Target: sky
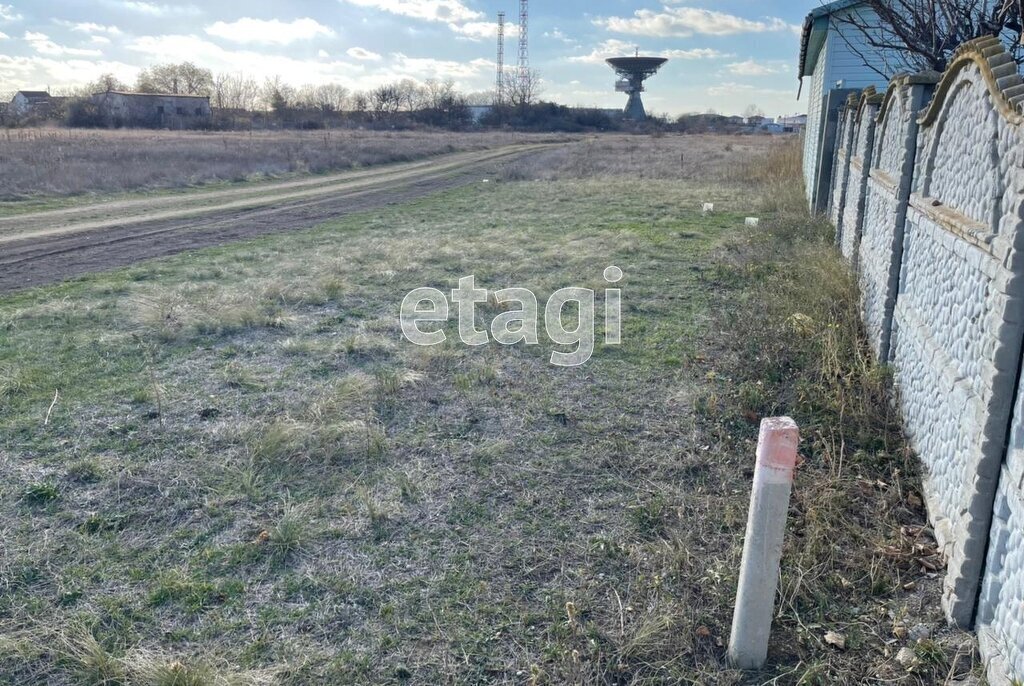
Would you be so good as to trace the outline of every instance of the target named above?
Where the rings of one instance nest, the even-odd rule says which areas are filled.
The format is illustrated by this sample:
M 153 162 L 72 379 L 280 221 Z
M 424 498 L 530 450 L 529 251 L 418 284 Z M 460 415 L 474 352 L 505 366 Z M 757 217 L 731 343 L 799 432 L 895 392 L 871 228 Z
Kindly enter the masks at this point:
M 461 90 L 473 92 L 492 89 L 495 81 L 497 12 L 504 11 L 508 18 L 505 64 L 517 64 L 519 6 L 512 0 L 192 0 L 0 0 L 0 94 L 20 89 L 61 90 L 94 81 L 101 73 L 112 73 L 131 84 L 141 69 L 153 64 L 189 60 L 214 72 L 243 73 L 258 80 L 278 76 L 292 85 L 338 83 L 357 91 L 403 78 L 454 80 Z M 625 96 L 614 91 L 615 75 L 604 63 L 604 58 L 639 53 L 669 57 L 669 63 L 649 83 L 644 98 L 648 111 L 673 115 L 711 110 L 738 115 L 753 104 L 770 116 L 806 112 L 806 103 L 798 101 L 797 65 L 800 27 L 807 12 L 820 3 L 814 0 L 532 0 L 529 23 L 530 66 L 541 74 L 543 98 L 570 105 L 611 108 L 625 106 Z

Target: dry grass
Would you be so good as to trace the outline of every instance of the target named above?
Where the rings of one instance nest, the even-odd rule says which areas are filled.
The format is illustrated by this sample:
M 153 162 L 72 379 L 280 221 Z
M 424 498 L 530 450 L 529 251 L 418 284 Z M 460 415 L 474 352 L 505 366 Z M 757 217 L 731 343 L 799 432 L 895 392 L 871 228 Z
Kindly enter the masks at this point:
M 223 133 L 128 130 L 23 129 L 0 131 L 0 202 L 40 196 L 58 196 L 92 193 L 105 194 L 144 189 L 163 189 L 219 182 L 234 182 L 299 173 L 316 173 L 411 160 L 458 151 L 469 151 L 552 137 L 507 133 L 384 132 L 356 130 Z
M 762 188 L 770 221 L 727 247 L 711 282 L 724 303 L 720 325 L 727 335 L 716 339 L 719 352 L 711 365 L 720 380 L 701 400 L 706 420 L 721 433 L 735 433 L 761 416 L 792 414 L 801 426 L 805 460 L 796 487 L 782 580 L 779 641 L 790 652 L 802 684 L 863 683 L 874 679 L 935 685 L 968 674 L 977 667 L 972 637 L 941 627 L 941 559 L 922 507 L 919 463 L 904 439 L 888 371 L 872 358 L 861 323 L 857 280 L 833 245 L 832 227 L 808 215 L 800 184 L 800 149 L 794 144 L 775 148 L 767 159 L 747 167 L 745 173 Z M 915 623 L 925 623 L 933 629 L 933 639 L 912 646 L 922 657 L 911 671 L 892 659 Z M 845 635 L 850 651 L 835 650 L 823 640 L 827 630 Z
M 509 165 L 505 176 L 510 180 L 557 180 L 611 178 L 626 180 L 676 180 L 705 183 L 728 183 L 748 185 L 751 179 L 744 173 L 748 166 L 762 159 L 778 140 L 764 136 L 625 135 L 603 135 L 588 138 L 581 144 L 559 148 Z
M 832 251 L 825 228 L 790 207 L 765 218 L 762 235 L 744 234 L 742 218 L 763 209 L 772 184 L 741 180 L 749 139 L 615 137 L 564 156 L 562 163 L 519 170 L 520 181 L 482 184 L 298 232 L 154 262 L 68 284 L 0 298 L 0 529 L 0 676 L 16 683 L 233 683 L 266 679 L 280 683 L 605 685 L 862 683 L 882 672 L 891 683 L 930 684 L 955 660 L 958 636 L 943 634 L 918 647 L 922 664 L 912 673 L 893 664 L 894 629 L 923 615 L 915 606 L 933 607 L 936 581 L 920 571 L 928 539 L 910 495 L 914 479 L 894 422 L 863 408 L 886 403 L 886 379 L 861 357 L 851 281 Z M 453 343 L 425 350 L 404 343 L 394 318 L 403 295 L 416 286 L 450 287 L 468 273 L 488 287 L 531 286 L 541 298 L 566 284 L 603 288 L 601 273 L 610 263 L 624 268 L 624 346 L 599 348 L 583 370 L 557 370 L 546 362 L 551 346 L 467 348 Z M 763 674 L 728 670 L 724 658 L 747 504 L 758 416 L 792 412 L 804 426 L 809 462 L 797 487 L 777 638 Z M 697 155 L 682 181 L 671 175 L 662 145 L 721 146 L 704 174 Z M 642 179 L 621 170 L 623 144 L 651 159 Z M 822 641 L 829 628 L 848 634 L 844 654 Z M 62 398 L 47 425 L 43 419 L 58 387 Z M 745 316 L 767 316 L 763 332 L 744 322 Z M 704 201 L 716 202 L 715 214 L 701 216 Z

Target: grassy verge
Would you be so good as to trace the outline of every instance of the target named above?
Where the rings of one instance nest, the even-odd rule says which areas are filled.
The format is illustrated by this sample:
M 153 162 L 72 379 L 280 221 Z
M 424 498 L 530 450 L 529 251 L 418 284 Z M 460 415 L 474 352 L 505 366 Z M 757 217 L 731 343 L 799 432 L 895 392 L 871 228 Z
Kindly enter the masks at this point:
M 919 463 L 904 439 L 887 368 L 878 364 L 869 351 L 861 322 L 857 281 L 833 244 L 833 231 L 826 221 L 808 216 L 800 187 L 800 149 L 794 145 L 776 148 L 766 164 L 753 165 L 741 174 L 763 188 L 769 223 L 729 244 L 709 279 L 721 305 L 720 329 L 711 344 L 719 350 L 706 372 L 713 381 L 700 402 L 708 430 L 723 435 L 751 435 L 759 417 L 790 413 L 802 428 L 804 462 L 795 488 L 782 582 L 776 658 L 795 664 L 791 678 L 799 684 L 864 683 L 873 680 L 934 684 L 969 674 L 977 667 L 973 643 L 968 636 L 943 629 L 939 601 L 943 562 L 927 525 L 921 494 Z M 896 659 L 902 647 L 911 651 Z

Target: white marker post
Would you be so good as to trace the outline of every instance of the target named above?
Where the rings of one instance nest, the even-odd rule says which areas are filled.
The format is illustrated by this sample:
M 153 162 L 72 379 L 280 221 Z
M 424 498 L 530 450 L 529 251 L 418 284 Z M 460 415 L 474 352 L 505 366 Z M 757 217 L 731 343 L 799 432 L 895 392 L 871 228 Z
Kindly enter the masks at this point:
M 731 665 L 740 669 L 761 669 L 766 662 L 769 638 L 780 571 L 782 548 L 799 442 L 799 429 L 790 417 L 764 419 L 761 423 L 752 493 L 728 654 Z

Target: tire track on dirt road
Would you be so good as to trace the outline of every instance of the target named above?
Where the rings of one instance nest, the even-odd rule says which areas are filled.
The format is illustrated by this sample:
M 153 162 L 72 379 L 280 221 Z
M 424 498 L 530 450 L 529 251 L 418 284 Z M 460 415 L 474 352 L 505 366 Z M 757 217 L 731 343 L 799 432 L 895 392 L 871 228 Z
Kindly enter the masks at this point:
M 466 185 L 498 171 L 503 164 L 553 146 L 549 144 L 509 147 L 475 153 L 461 153 L 421 162 L 322 178 L 225 191 L 185 193 L 153 201 L 133 200 L 28 214 L 0 219 L 0 293 L 53 283 L 84 274 L 128 265 L 145 260 L 268 234 L 309 228 L 336 218 L 415 200 L 439 191 Z M 85 216 L 87 221 L 66 221 Z

